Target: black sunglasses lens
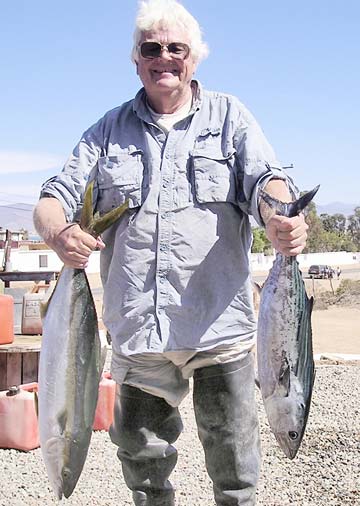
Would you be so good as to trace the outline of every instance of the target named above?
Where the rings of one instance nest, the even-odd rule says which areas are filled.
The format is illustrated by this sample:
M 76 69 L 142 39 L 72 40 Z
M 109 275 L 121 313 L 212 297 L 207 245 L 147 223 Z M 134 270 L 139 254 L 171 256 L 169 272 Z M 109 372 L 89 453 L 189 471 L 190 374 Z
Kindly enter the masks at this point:
M 150 59 L 159 57 L 161 53 L 161 46 L 159 43 L 153 42 L 144 42 L 141 46 L 140 48 L 141 54 L 143 58 L 150 58 Z
M 155 42 L 143 42 L 140 47 L 141 56 L 146 59 L 152 59 L 156 58 L 161 57 L 162 47 L 166 47 L 170 55 L 174 58 L 181 59 L 185 59 L 189 55 L 190 49 L 188 45 L 186 44 L 174 42 L 169 44 L 168 46 L 163 46 L 159 43 Z
M 177 42 L 169 44 L 168 49 L 169 53 L 175 57 L 182 58 L 186 58 L 188 55 L 189 51 L 189 47 L 185 44 L 181 43 L 175 43 Z

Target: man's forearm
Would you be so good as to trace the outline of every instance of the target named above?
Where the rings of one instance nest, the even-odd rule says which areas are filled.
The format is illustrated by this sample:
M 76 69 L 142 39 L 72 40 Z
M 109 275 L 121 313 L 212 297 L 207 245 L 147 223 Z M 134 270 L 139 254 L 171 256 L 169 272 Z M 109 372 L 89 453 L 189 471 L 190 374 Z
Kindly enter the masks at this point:
M 42 198 L 35 207 L 33 217 L 35 227 L 40 236 L 44 239 L 45 243 L 51 246 L 53 243 L 55 237 L 66 224 L 66 218 L 62 207 L 59 201 L 55 198 Z
M 267 184 L 264 189 L 264 191 L 276 199 L 285 202 L 291 202 L 293 199 L 289 190 L 288 186 L 284 180 L 278 179 L 271 179 Z M 266 225 L 269 220 L 276 212 L 266 203 L 261 199 L 260 202 L 260 213 L 263 220 Z

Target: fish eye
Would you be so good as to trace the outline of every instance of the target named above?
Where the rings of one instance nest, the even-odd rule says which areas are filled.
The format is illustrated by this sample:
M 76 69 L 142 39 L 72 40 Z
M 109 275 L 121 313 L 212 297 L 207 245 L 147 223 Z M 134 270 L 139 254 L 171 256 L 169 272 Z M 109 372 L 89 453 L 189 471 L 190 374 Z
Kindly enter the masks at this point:
M 71 477 L 71 473 L 70 469 L 66 467 L 67 468 L 63 468 L 62 473 L 63 478 L 65 479 L 69 479 Z
M 293 441 L 297 439 L 298 437 L 298 433 L 295 431 L 289 431 L 288 434 L 291 440 L 293 440 Z

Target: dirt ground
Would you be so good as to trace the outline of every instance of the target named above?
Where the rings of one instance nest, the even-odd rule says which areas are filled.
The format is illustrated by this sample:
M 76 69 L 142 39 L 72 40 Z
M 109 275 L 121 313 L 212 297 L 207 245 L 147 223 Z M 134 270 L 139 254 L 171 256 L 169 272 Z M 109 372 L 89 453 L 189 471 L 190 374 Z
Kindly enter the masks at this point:
M 330 306 L 324 310 L 314 309 L 312 315 L 313 340 L 314 352 L 316 354 L 322 353 L 343 354 L 355 354 L 360 355 L 360 301 L 358 297 L 354 297 L 342 305 Z M 315 280 L 305 279 L 305 282 L 308 294 L 314 296 L 315 300 L 320 298 L 324 291 L 328 292 L 330 295 L 337 290 L 341 281 L 345 279 L 360 280 L 360 272 L 352 272 L 359 266 L 341 266 L 342 272 L 340 281 L 336 279 L 330 280 Z

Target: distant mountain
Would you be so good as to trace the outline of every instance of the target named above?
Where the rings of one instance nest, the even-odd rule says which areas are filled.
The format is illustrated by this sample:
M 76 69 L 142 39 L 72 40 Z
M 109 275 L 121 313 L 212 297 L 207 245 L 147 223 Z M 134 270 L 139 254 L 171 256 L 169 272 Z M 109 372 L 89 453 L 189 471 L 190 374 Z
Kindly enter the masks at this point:
M 320 205 L 316 204 L 317 215 L 324 214 L 332 215 L 337 214 L 342 214 L 347 217 L 353 214 L 355 208 L 360 206 L 360 204 L 352 204 L 340 202 L 335 202 L 324 205 Z
M 0 206 L 0 226 L 3 229 L 8 229 L 11 231 L 19 231 L 20 229 L 24 229 L 31 233 L 35 233 L 35 228 L 33 224 L 32 214 L 33 214 L 34 205 L 18 203 L 16 204 Z

